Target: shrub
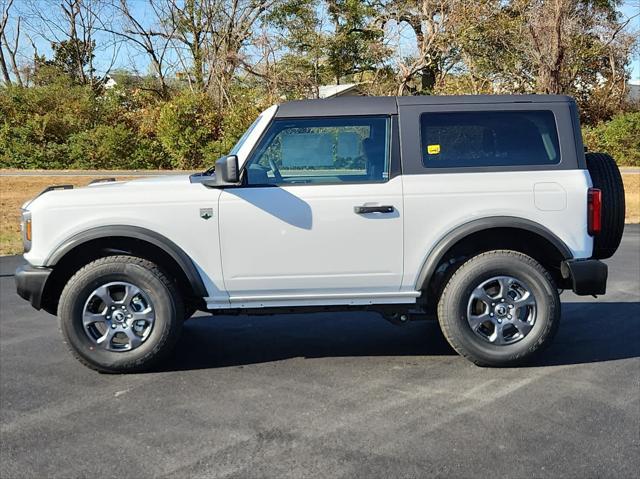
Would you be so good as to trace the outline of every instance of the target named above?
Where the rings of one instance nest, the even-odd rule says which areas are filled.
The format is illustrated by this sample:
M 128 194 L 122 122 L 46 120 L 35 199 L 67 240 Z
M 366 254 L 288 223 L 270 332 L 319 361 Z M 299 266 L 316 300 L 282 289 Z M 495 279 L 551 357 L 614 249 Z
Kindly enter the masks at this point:
M 207 158 L 211 143 L 218 139 L 220 127 L 220 116 L 207 95 L 184 91 L 162 106 L 157 122 L 157 130 L 156 135 L 170 158 L 172 167 L 180 169 L 195 169 L 212 162 L 213 158 Z
M 121 123 L 114 126 L 100 125 L 93 129 L 73 135 L 69 138 L 68 147 L 68 157 L 73 168 L 99 169 L 144 169 L 151 168 L 156 169 L 169 168 L 170 164 L 162 147 L 158 141 L 141 137 Z
M 67 149 L 66 144 L 60 144 L 53 142 L 34 142 L 29 127 L 12 127 L 5 124 L 0 126 L 0 168 L 13 168 L 22 169 L 45 168 L 54 168 L 63 169 L 68 167 Z
M 155 169 L 171 169 L 172 167 L 171 161 L 160 142 L 156 139 L 152 139 L 143 137 L 139 137 L 137 141 L 136 147 L 131 159 L 130 164 L 136 166 L 128 166 L 128 168 L 146 169 L 150 168 Z
M 621 114 L 614 116 L 609 122 L 602 122 L 593 127 L 583 127 L 583 137 L 585 145 L 591 151 L 600 151 L 605 152 L 614 157 L 619 165 L 630 166 L 640 166 L 640 112 L 630 112 Z
M 219 138 L 208 146 L 209 158 L 217 158 L 228 153 L 260 113 L 272 103 L 261 91 L 248 87 L 235 87 L 230 93 L 233 106 L 224 111 L 221 122 Z
M 16 87 L 8 87 L 0 90 L 0 118 L 4 118 L 4 123 L 14 127 L 25 127 L 30 130 L 29 135 L 32 141 L 44 144 L 48 142 L 64 143 L 69 135 L 82 131 L 95 125 L 100 116 L 100 112 L 93 92 L 88 87 L 76 86 L 62 80 L 56 83 L 26 88 Z
M 70 136 L 68 142 L 69 158 L 74 167 L 90 169 L 106 169 L 110 168 L 119 169 L 132 168 L 131 162 L 136 146 L 136 140 L 133 132 L 120 123 L 114 126 L 100 125 L 90 130 L 84 131 Z
M 69 168 L 69 161 L 66 143 L 71 136 L 92 127 L 100 116 L 94 93 L 87 87 L 75 86 L 61 78 L 54 82 L 43 85 L 26 88 L 12 86 L 0 88 L 0 167 L 25 168 Z

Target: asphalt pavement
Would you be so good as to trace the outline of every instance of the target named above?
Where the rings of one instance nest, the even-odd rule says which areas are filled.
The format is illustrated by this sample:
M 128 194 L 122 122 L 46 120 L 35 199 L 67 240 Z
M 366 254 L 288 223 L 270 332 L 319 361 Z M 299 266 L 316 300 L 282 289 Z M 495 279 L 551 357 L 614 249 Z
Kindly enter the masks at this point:
M 370 313 L 312 314 L 265 317 L 199 317 L 188 321 L 174 357 L 158 372 L 134 375 L 100 375 L 78 364 L 65 349 L 54 317 L 35 310 L 15 295 L 12 272 L 21 260 L 17 257 L 0 257 L 0 475 L 2 479 L 56 477 L 108 477 L 131 478 L 162 477 L 349 477 L 515 477 L 631 478 L 640 476 L 640 227 L 627 226 L 621 249 L 610 261 L 609 294 L 594 300 L 563 293 L 563 320 L 554 344 L 530 367 L 483 370 L 452 352 L 433 321 L 394 326 Z

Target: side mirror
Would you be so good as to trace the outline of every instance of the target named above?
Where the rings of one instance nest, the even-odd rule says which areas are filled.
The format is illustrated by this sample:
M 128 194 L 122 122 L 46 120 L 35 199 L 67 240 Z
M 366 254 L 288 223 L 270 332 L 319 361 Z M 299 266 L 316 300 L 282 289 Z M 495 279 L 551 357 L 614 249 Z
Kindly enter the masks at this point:
M 231 155 L 227 156 L 224 156 L 218 159 L 215 164 L 215 170 L 214 175 L 205 179 L 201 182 L 208 187 L 217 187 L 232 184 L 236 184 L 240 181 L 239 176 L 238 159 L 236 155 Z
M 235 184 L 239 182 L 238 159 L 236 155 L 230 155 L 222 157 L 216 161 L 215 168 L 215 172 L 219 182 L 220 181 L 224 184 Z

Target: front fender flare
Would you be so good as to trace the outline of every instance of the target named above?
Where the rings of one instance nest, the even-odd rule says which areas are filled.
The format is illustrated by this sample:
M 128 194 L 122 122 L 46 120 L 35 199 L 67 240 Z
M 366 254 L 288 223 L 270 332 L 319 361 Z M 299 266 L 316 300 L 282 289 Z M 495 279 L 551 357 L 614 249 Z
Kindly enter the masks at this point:
M 59 260 L 72 250 L 86 242 L 102 238 L 117 237 L 122 237 L 145 241 L 161 249 L 171 257 L 182 270 L 187 278 L 196 296 L 201 297 L 206 297 L 208 293 L 201 277 L 191 258 L 177 245 L 172 241 L 159 233 L 138 226 L 122 225 L 112 225 L 92 228 L 77 234 L 67 239 L 57 247 L 53 251 L 44 262 L 44 266 L 51 267 L 57 264 Z

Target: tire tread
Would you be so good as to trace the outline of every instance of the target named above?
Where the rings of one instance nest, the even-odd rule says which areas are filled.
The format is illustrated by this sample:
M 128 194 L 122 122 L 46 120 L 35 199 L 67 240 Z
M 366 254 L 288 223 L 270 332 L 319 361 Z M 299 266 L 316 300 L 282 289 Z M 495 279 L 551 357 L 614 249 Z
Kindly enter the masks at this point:
M 602 191 L 602 231 L 594 238 L 593 257 L 599 259 L 605 259 L 613 256 L 621 241 L 624 228 L 625 216 L 625 203 L 624 184 L 619 170 L 615 161 L 609 154 L 590 152 L 585 154 L 588 169 L 594 186 Z

